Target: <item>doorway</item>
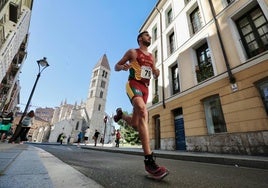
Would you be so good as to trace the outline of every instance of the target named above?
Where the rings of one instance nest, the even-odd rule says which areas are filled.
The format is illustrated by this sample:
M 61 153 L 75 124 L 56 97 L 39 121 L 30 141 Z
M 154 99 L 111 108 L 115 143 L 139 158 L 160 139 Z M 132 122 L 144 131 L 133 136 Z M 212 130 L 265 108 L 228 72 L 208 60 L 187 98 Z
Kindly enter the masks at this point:
M 161 134 L 160 129 L 160 116 L 158 115 L 154 117 L 155 123 L 155 132 L 154 130 L 155 134 L 155 149 L 159 149 L 161 148 L 161 144 L 160 142 L 161 138 L 160 134 L 161 136 L 160 132 Z
M 182 108 L 179 108 L 174 111 L 174 117 L 175 133 L 175 138 L 176 146 L 176 150 L 186 150 L 185 134 L 184 125 L 184 121 L 183 117 Z

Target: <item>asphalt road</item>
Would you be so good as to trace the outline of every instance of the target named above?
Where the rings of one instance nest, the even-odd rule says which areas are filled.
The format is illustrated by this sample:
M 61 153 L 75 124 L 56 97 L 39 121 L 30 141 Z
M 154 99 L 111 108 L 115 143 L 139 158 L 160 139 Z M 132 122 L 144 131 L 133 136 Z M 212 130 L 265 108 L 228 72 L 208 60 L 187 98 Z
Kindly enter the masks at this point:
M 108 188 L 133 188 L 140 187 L 153 188 L 163 187 L 180 188 L 268 188 L 268 170 L 249 168 L 245 168 L 234 166 L 229 166 L 212 164 L 177 160 L 156 158 L 157 164 L 164 165 L 169 169 L 170 173 L 163 181 L 157 181 L 146 178 L 146 174 L 144 168 L 143 157 L 141 156 L 107 152 L 84 149 L 79 148 L 75 146 L 57 145 L 34 145 L 35 147 L 39 147 L 52 154 L 64 162 L 70 165 L 98 183 Z

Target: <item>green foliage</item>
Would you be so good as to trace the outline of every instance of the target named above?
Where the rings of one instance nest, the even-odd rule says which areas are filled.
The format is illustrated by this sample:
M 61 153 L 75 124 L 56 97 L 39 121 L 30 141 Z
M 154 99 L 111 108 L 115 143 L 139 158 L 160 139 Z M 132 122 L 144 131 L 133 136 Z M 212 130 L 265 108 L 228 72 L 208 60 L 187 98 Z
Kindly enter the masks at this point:
M 155 104 L 159 102 L 159 95 L 157 94 L 156 93 L 152 101 L 152 104 Z
M 124 121 L 122 120 L 121 119 L 118 123 L 119 126 L 120 124 L 120 131 L 123 138 L 125 142 L 126 142 L 132 145 L 140 145 L 141 143 L 139 136 L 139 133 L 136 131 Z M 126 112 L 124 112 L 124 114 L 129 114 Z

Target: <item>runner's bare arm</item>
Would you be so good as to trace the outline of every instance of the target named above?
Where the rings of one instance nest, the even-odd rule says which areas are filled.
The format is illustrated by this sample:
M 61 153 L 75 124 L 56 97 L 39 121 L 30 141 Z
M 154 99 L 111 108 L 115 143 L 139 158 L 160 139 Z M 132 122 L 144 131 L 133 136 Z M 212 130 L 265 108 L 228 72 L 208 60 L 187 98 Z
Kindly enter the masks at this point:
M 128 63 L 129 61 L 130 63 L 133 58 L 133 53 L 134 53 L 132 49 L 131 49 L 127 51 L 124 55 L 118 62 L 115 66 L 115 71 L 120 71 L 122 70 L 127 71 L 130 67 L 129 63 Z
M 160 71 L 158 68 L 156 68 L 155 64 L 155 60 L 153 56 L 153 63 L 154 61 L 153 65 L 153 69 L 152 67 L 153 74 L 155 79 L 159 77 Z

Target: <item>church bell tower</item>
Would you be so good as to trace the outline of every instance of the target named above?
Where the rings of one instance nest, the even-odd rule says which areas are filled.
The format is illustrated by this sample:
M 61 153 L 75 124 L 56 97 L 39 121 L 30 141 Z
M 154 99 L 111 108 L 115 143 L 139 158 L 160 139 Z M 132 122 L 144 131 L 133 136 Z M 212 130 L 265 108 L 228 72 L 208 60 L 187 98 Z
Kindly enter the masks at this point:
M 110 68 L 106 54 L 104 54 L 98 62 L 93 69 L 90 84 L 88 95 L 86 102 L 86 108 L 90 121 L 89 123 L 90 127 L 90 135 L 93 135 L 96 129 L 101 133 L 105 132 L 104 131 L 104 121 L 106 102 L 107 95 L 110 78 L 111 69 Z

